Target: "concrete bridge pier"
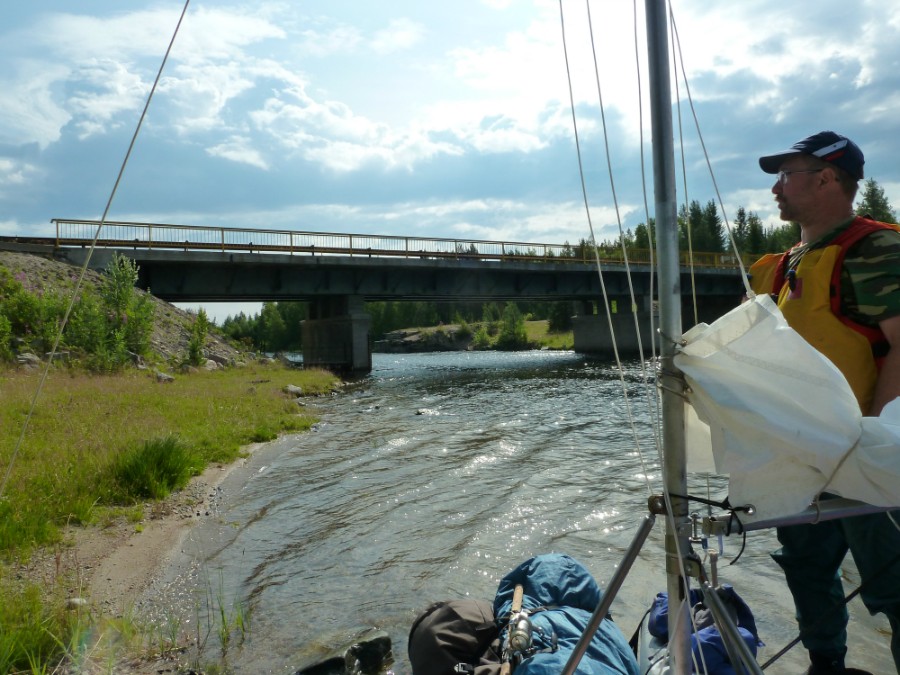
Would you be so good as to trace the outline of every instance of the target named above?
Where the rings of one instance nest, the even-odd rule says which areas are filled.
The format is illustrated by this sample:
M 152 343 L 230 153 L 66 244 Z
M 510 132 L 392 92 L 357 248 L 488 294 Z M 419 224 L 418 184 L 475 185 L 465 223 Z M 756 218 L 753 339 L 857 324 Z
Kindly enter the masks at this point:
M 304 366 L 325 368 L 341 374 L 353 373 L 358 374 L 371 372 L 372 362 L 369 336 L 370 316 L 364 312 L 364 302 L 361 296 L 340 295 L 323 297 L 311 300 L 309 308 L 309 318 L 301 322 Z
M 643 346 L 645 353 L 649 353 L 651 342 L 654 336 L 651 331 L 651 303 L 648 297 L 638 299 L 645 307 L 637 307 L 637 322 L 640 333 L 640 344 L 635 329 L 635 318 L 629 298 L 611 299 L 611 321 L 613 330 L 611 334 L 605 308 L 601 307 L 595 312 L 594 302 L 586 301 L 576 307 L 576 314 L 573 318 L 573 327 L 574 349 L 577 353 L 588 354 L 613 354 L 613 333 L 615 337 L 615 343 L 620 354 L 625 355 L 635 355 L 639 353 L 639 345 Z

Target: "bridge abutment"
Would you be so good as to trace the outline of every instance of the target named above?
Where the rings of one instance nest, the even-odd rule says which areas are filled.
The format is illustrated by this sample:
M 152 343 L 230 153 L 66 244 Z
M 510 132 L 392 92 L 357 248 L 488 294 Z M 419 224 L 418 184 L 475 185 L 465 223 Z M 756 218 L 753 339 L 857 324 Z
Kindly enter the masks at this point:
M 609 319 L 604 308 L 600 308 L 598 313 L 594 313 L 594 303 L 587 301 L 580 304 L 573 319 L 573 329 L 574 351 L 583 354 L 612 354 L 615 346 L 621 355 L 639 354 L 641 345 L 647 351 L 654 336 L 651 330 L 651 310 L 649 306 L 637 308 L 636 317 L 629 299 L 611 300 L 611 311 Z M 649 298 L 642 298 L 643 305 L 650 305 Z M 640 343 L 638 339 L 638 333 L 635 329 L 635 317 L 640 335 Z
M 309 318 L 301 322 L 304 366 L 309 367 L 320 367 L 341 373 L 367 373 L 371 371 L 372 362 L 369 335 L 370 317 L 364 310 L 364 302 L 361 296 L 340 295 L 318 298 L 310 301 Z

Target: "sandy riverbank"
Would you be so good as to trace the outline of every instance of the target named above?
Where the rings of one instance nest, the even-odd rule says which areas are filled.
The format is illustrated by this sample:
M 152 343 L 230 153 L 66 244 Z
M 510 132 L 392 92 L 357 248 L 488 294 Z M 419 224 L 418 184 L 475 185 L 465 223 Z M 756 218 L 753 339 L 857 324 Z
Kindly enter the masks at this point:
M 231 464 L 210 466 L 200 475 L 193 478 L 185 488 L 161 501 L 144 503 L 141 522 L 130 522 L 123 518 L 104 525 L 67 528 L 61 544 L 36 552 L 27 563 L 19 565 L 15 571 L 16 576 L 57 590 L 71 607 L 87 608 L 97 625 L 104 626 L 105 620 L 128 617 L 138 600 L 150 588 L 180 551 L 182 543 L 192 529 L 216 513 L 221 483 L 235 470 L 244 465 L 245 458 Z M 138 658 L 143 655 L 122 653 L 101 655 L 97 652 L 100 660 L 96 672 L 108 672 L 110 657 L 117 661 L 114 672 L 132 675 L 185 672 L 177 664 L 179 654 Z M 80 664 L 77 672 L 82 674 L 95 672 L 88 664 Z M 254 444 L 243 448 L 248 456 L 265 444 Z

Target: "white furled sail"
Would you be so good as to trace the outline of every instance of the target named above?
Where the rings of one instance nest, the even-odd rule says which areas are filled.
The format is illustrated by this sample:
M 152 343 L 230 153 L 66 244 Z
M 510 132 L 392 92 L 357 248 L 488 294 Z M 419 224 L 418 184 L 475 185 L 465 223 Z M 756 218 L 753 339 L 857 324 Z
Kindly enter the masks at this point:
M 854 394 L 841 372 L 789 326 L 769 296 L 760 294 L 709 325 L 701 323 L 687 332 L 674 364 L 683 372 L 689 387 L 687 397 L 699 419 L 710 427 L 704 440 L 704 430 L 687 440 L 689 447 L 711 443 L 716 472 L 729 475 L 729 500 L 733 506 L 752 504 L 756 510 L 753 516 L 741 515 L 746 522 L 790 516 L 804 510 L 820 492 L 825 491 L 876 506 L 900 506 L 900 399 L 887 405 L 879 418 L 862 417 Z

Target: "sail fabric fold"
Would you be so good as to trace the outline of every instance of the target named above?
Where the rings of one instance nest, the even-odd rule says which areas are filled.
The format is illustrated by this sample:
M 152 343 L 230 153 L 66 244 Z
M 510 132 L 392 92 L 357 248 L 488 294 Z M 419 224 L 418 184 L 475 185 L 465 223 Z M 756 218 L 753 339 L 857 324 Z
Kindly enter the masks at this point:
M 752 520 L 776 518 L 801 512 L 823 490 L 878 506 L 900 505 L 900 400 L 889 404 L 879 418 L 863 417 L 854 394 L 841 372 L 789 326 L 770 296 L 758 295 L 709 325 L 699 324 L 683 335 L 685 343 L 674 359 L 688 385 L 687 399 L 702 424 L 688 424 L 688 452 L 694 454 L 699 446 L 710 445 L 717 473 L 729 474 L 729 500 L 734 506 L 752 504 L 756 510 Z

